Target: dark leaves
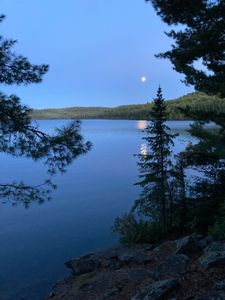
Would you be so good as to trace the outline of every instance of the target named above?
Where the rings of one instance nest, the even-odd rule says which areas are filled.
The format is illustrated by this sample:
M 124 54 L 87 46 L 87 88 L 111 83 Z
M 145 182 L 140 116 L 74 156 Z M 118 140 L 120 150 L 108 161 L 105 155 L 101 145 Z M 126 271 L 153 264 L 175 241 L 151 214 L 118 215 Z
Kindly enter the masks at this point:
M 88 152 L 91 147 L 90 143 L 84 141 L 80 131 L 80 123 L 75 121 L 60 129 L 56 129 L 54 134 L 50 135 L 40 130 L 35 122 L 31 121 L 30 116 L 31 110 L 27 107 L 21 104 L 20 100 L 16 95 L 7 96 L 0 92 L 0 151 L 17 157 L 21 156 L 35 160 L 42 160 L 47 167 L 48 172 L 51 176 L 57 172 L 65 172 L 67 166 L 73 162 L 77 157 Z M 37 65 L 31 64 L 27 58 L 21 55 L 17 55 L 13 49 L 16 41 L 11 39 L 5 39 L 0 35 L 0 83 L 8 85 L 37 83 L 41 82 L 43 76 L 48 70 L 48 65 Z M 44 184 L 33 186 L 28 185 L 22 182 L 9 184 L 0 184 L 0 198 L 10 201 L 14 204 L 22 202 L 27 208 L 32 201 L 42 203 L 45 199 L 45 197 L 49 198 L 50 191 L 55 187 L 49 178 Z M 1 23 L 4 19 L 3 14 L 0 18 Z
M 166 35 L 174 39 L 175 43 L 171 50 L 160 54 L 159 57 L 170 59 L 176 71 L 185 75 L 185 84 L 192 85 L 198 90 L 211 94 L 216 94 L 221 97 L 225 97 L 225 87 L 224 83 L 225 79 L 225 4 L 224 0 L 216 1 L 198 0 L 194 1 L 178 0 L 174 1 L 150 0 L 158 14 L 162 17 L 163 21 L 171 25 L 183 24 L 182 30 L 173 30 Z M 204 68 L 197 69 L 196 64 L 201 61 Z

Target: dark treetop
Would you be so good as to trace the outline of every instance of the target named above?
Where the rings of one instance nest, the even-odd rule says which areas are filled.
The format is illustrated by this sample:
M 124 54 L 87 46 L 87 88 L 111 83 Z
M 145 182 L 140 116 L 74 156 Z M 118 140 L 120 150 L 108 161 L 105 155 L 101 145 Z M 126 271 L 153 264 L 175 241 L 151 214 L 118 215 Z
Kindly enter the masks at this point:
M 222 97 L 225 97 L 225 9 L 225 0 L 170 0 L 166 1 L 162 0 L 146 0 L 152 3 L 158 15 L 160 15 L 164 22 L 170 25 L 182 25 L 171 30 L 167 35 L 172 38 L 175 42 L 171 50 L 164 52 L 157 56 L 170 59 L 176 71 L 185 75 L 185 82 L 189 85 L 194 85 L 196 89 L 211 94 L 217 94 Z M 195 63 L 201 63 L 205 68 L 198 68 Z

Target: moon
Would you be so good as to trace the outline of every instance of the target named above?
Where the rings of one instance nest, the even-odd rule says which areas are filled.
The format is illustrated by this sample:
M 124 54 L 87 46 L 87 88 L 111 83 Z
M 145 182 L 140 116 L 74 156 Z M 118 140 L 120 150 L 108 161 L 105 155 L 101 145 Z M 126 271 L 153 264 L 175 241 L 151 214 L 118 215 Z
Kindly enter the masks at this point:
M 147 81 L 147 79 L 144 75 L 143 77 L 142 75 L 141 80 L 143 83 Z

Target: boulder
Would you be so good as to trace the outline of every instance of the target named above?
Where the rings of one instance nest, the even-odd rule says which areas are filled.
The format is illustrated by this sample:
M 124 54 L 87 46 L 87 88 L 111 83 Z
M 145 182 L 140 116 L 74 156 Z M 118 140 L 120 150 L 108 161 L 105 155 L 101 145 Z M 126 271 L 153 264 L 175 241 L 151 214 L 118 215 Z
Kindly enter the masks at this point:
M 118 259 L 118 256 L 122 253 L 128 248 L 124 247 L 114 247 L 106 250 L 100 251 L 82 256 L 83 257 L 73 259 L 69 261 L 65 262 L 65 266 L 71 269 L 73 274 L 74 275 L 78 275 L 85 274 L 91 272 L 96 271 L 103 267 L 109 267 L 112 269 L 118 269 L 120 266 Z
M 204 249 L 204 253 L 209 252 L 216 252 L 214 251 L 218 252 L 225 251 L 225 246 L 222 242 L 218 241 L 216 241 L 211 243 Z
M 190 235 L 178 240 L 176 240 L 176 245 L 177 247 L 176 254 L 184 254 L 189 255 L 187 254 L 195 253 L 195 252 L 200 250 L 200 245 L 199 243 L 202 238 L 202 236 L 201 235 L 197 235 L 193 234 L 194 235 Z
M 96 298 L 95 300 L 107 300 L 111 298 L 112 297 L 116 296 L 119 292 L 120 290 L 117 288 L 113 288 L 107 291 L 102 295 Z
M 152 260 L 150 256 L 146 253 L 146 249 L 134 249 L 130 248 L 132 249 L 128 249 L 119 255 L 118 258 L 119 261 L 124 264 L 135 263 L 140 264 L 144 264 Z M 150 250 L 153 248 L 151 247 L 147 248 Z
M 210 235 L 207 236 L 199 241 L 199 246 L 201 250 L 203 250 L 209 245 L 216 241 L 216 238 Z
M 166 253 L 169 249 L 172 253 L 173 252 L 176 250 L 176 241 L 167 241 L 158 246 L 153 249 L 154 256 L 155 255 L 162 253 L 160 252 L 165 252 L 166 250 Z
M 107 271 L 97 272 L 93 278 L 92 279 L 91 284 L 85 287 L 85 290 L 89 292 L 90 293 L 97 294 L 103 296 L 107 293 L 112 291 L 110 290 L 114 289 L 113 290 L 117 289 L 119 291 L 118 292 L 125 287 L 127 287 L 130 285 L 135 286 L 147 281 L 147 282 L 152 281 L 152 276 L 151 272 L 139 267 L 140 268 L 124 268 L 114 271 Z
M 225 280 L 224 280 L 217 282 L 214 286 L 214 290 L 219 291 L 225 291 Z
M 225 251 L 216 251 L 212 252 L 207 252 L 204 254 L 199 258 L 199 262 L 203 267 L 207 269 L 207 268 L 216 266 L 223 265 L 225 266 Z
M 151 259 L 148 252 L 152 249 L 153 246 L 149 244 L 145 244 L 143 245 L 139 245 L 131 248 L 123 247 L 116 247 L 94 253 L 89 254 L 66 262 L 65 265 L 72 270 L 73 275 L 80 275 L 99 270 L 98 269 L 107 267 L 112 270 L 118 269 L 125 265 L 133 263 L 136 264 L 144 264 L 152 260 Z
M 65 262 L 65 266 L 71 269 L 72 269 L 73 276 L 74 275 L 79 275 L 88 273 L 100 268 L 101 266 L 101 261 L 96 256 L 89 254 L 91 255 L 89 255 L 79 258 Z
M 224 300 L 225 298 L 225 293 L 222 291 L 212 291 L 207 293 L 206 293 L 196 297 L 192 298 L 194 300 Z
M 204 253 L 199 259 L 199 263 L 205 268 L 221 265 L 225 265 L 225 245 L 221 242 L 214 242 L 210 244 L 204 249 Z
M 155 277 L 157 280 L 165 278 L 179 278 L 180 276 L 181 275 L 191 270 L 191 262 L 189 258 L 185 255 L 181 254 L 176 255 L 176 254 L 169 257 L 158 266 L 155 273 Z
M 165 279 L 167 280 L 158 281 L 140 290 L 136 295 L 131 298 L 131 300 L 158 300 L 163 299 L 164 296 L 170 291 L 175 288 L 179 285 L 178 281 L 174 279 Z

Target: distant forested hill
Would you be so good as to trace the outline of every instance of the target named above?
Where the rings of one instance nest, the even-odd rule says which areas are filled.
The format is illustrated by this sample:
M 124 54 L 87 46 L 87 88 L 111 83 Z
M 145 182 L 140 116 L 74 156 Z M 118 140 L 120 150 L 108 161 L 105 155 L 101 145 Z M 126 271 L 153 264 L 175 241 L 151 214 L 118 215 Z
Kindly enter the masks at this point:
M 144 120 L 149 118 L 149 112 L 153 106 L 150 102 L 146 104 L 126 105 L 113 108 L 101 107 L 75 107 L 56 109 L 32 110 L 32 119 L 91 119 L 119 119 L 140 120 Z M 192 111 L 199 110 L 203 112 L 216 112 L 220 111 L 225 113 L 225 99 L 219 99 L 214 96 L 209 96 L 203 93 L 198 92 L 189 94 L 174 100 L 170 100 L 166 101 L 168 111 L 170 120 L 182 120 L 187 119 L 184 114 L 181 110 L 189 106 Z

